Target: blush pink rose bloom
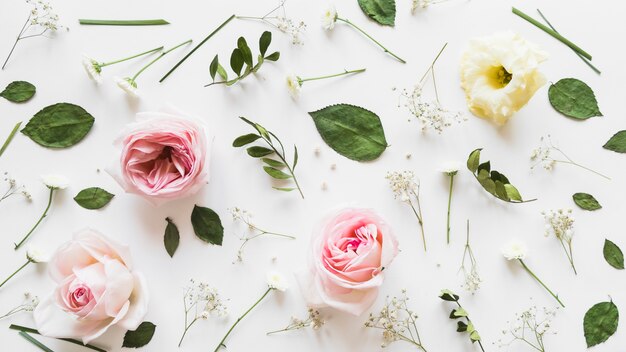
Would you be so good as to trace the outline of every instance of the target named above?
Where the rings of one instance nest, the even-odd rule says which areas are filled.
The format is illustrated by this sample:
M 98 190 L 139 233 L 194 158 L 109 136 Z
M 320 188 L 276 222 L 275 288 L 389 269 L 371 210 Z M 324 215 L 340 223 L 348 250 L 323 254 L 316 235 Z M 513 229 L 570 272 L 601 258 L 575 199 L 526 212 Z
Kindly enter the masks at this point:
M 160 112 L 147 112 L 137 114 L 136 122 L 129 125 L 121 134 L 115 143 L 121 150 L 119 158 L 114 168 L 107 170 L 127 192 L 143 196 L 153 204 L 158 205 L 168 200 L 177 199 L 196 193 L 209 179 L 209 167 L 210 155 L 209 132 L 205 124 L 199 119 L 190 117 L 172 108 L 168 108 Z
M 34 318 L 38 331 L 43 335 L 51 337 L 81 339 L 85 344 L 105 333 L 109 327 L 115 325 L 128 330 L 134 330 L 139 326 L 146 314 L 149 300 L 147 286 L 142 275 L 134 271 L 128 247 L 112 240 L 88 228 L 76 234 L 73 239 L 59 248 L 49 263 L 49 274 L 57 285 L 53 293 L 42 301 L 34 310 Z
M 311 307 L 330 307 L 356 315 L 362 314 L 374 303 L 384 279 L 383 268 L 387 267 L 398 253 L 398 243 L 391 229 L 384 220 L 371 209 L 346 208 L 327 218 L 313 234 L 309 270 L 299 275 L 298 280 L 306 301 Z

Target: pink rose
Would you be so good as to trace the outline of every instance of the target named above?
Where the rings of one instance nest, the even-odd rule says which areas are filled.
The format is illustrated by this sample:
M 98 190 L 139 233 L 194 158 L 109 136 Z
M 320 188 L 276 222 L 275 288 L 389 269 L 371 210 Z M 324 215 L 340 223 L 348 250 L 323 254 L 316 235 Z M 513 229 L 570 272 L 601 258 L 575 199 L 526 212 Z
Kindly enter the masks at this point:
M 361 314 L 373 304 L 384 279 L 383 270 L 392 262 L 398 251 L 398 243 L 390 228 L 383 219 L 370 209 L 346 208 L 333 215 L 324 221 L 320 229 L 313 234 L 309 272 L 299 276 L 300 286 L 309 305 L 315 307 L 328 306 L 357 315 Z
M 93 230 L 87 229 L 76 234 L 73 240 L 63 245 L 58 249 L 49 263 L 49 274 L 58 285 L 53 293 L 42 301 L 34 310 L 34 318 L 37 328 L 42 335 L 58 338 L 68 338 L 81 339 L 85 344 L 100 336 L 113 324 L 128 330 L 135 330 L 140 324 L 147 313 L 148 297 L 147 286 L 142 275 L 133 271 L 129 248 L 110 239 Z
M 141 195 L 154 204 L 159 204 L 169 200 L 184 197 L 195 193 L 208 181 L 209 175 L 208 171 L 209 167 L 210 147 L 207 127 L 201 120 L 189 117 L 170 108 L 160 112 L 149 112 L 137 114 L 137 122 L 129 125 L 122 133 L 115 143 L 122 149 L 116 167 L 111 170 L 107 170 L 127 192 Z

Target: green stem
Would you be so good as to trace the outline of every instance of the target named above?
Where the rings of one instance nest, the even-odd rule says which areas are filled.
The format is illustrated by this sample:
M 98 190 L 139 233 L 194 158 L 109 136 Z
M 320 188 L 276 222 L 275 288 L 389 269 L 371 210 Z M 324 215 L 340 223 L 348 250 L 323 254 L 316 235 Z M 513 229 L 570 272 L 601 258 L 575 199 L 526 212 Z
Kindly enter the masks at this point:
M 323 76 L 303 79 L 298 77 L 298 82 L 299 80 L 300 85 L 304 82 L 309 81 L 320 80 L 330 78 L 337 77 L 349 74 L 353 74 L 360 73 L 366 71 L 365 67 L 364 69 L 353 70 L 347 71 L 349 70 L 344 70 L 344 72 Z
M 158 81 L 162 82 L 171 74 L 185 61 L 201 46 L 207 41 L 221 29 L 233 19 L 236 17 L 234 14 L 231 16 L 225 21 L 206 37 L 195 47 L 186 55 L 169 71 Z
M 337 20 L 345 23 L 351 26 L 360 32 L 364 35 L 371 40 L 386 52 L 395 58 L 402 63 L 406 63 L 407 62 L 389 50 L 379 42 L 372 37 L 363 30 L 347 19 L 342 19 L 344 18 L 337 17 Z
M 413 205 L 411 201 L 409 201 L 409 204 L 417 218 L 420 226 L 421 231 L 421 235 L 423 242 L 423 246 L 426 253 L 427 249 L 426 242 L 425 238 L 424 227 L 422 218 L 420 214 L 421 214 L 421 209 L 419 210 L 419 214 L 418 212 Z M 418 203 L 418 208 L 420 208 L 420 207 Z
M 119 63 L 136 58 L 153 52 L 162 50 L 164 48 L 162 45 L 161 47 L 155 48 L 135 55 L 125 58 L 118 60 L 113 61 L 104 63 L 97 64 L 101 67 L 103 67 Z
M 10 51 L 3 64 L 1 69 L 4 70 L 4 69 L 16 47 L 17 43 L 22 39 L 21 37 L 24 33 L 24 31 L 30 21 L 31 17 L 30 15 L 29 15 L 14 43 Z
M 25 236 L 18 244 L 15 244 L 15 250 L 19 249 L 30 236 L 46 216 L 51 206 L 53 198 L 54 191 L 55 189 L 54 188 L 50 188 L 50 192 L 47 206 L 39 219 L 31 229 Z
M 433 61 L 432 62 L 428 69 L 421 78 L 419 82 L 422 83 L 427 76 L 429 72 L 433 70 L 434 68 L 434 66 L 441 55 L 446 48 L 448 44 L 447 41 L 440 50 Z
M 4 153 L 10 143 L 19 129 L 21 125 L 22 122 L 18 122 L 14 127 L 9 135 L 0 149 L 0 156 Z
M 192 40 L 190 39 L 171 48 L 163 52 L 157 57 L 150 62 L 136 73 L 130 80 L 134 82 L 139 75 L 149 67 L 153 64 L 159 60 L 164 56 L 170 52 L 184 45 L 188 44 L 192 42 Z
M 186 335 L 188 331 L 198 319 L 199 318 L 195 318 L 190 324 L 186 326 L 180 340 L 178 344 L 178 346 L 179 348 L 182 344 L 183 340 Z
M 84 344 L 80 341 L 74 339 L 64 338 L 59 338 L 59 341 L 60 340 L 91 349 L 98 352 L 107 352 L 107 351 L 101 348 L 88 344 Z M 38 331 L 38 330 L 18 325 L 12 324 L 9 327 L 9 329 L 21 331 L 27 333 L 41 335 Z
M 84 25 L 102 25 L 125 26 L 138 26 L 161 25 L 166 25 L 170 23 L 163 19 L 134 20 L 108 20 L 86 19 L 79 19 L 79 24 Z
M 558 295 L 554 294 L 535 274 L 529 269 L 523 261 L 522 259 L 518 259 L 521 264 L 526 271 L 537 281 L 551 294 L 564 309 L 564 305 L 559 298 Z
M 19 272 L 23 269 L 29 264 L 31 263 L 31 260 L 27 260 L 26 263 L 21 266 L 8 277 L 1 283 L 0 282 L 0 287 L 1 287 L 12 278 Z
M 583 169 L 591 172 L 608 180 L 611 180 L 611 178 L 594 170 L 582 165 L 572 161 L 557 160 L 553 160 L 556 162 L 568 164 L 573 165 L 579 167 Z
M 512 12 L 522 18 L 529 22 L 553 37 L 557 39 L 569 47 L 576 52 L 584 56 L 587 60 L 592 60 L 592 56 L 584 50 L 579 47 L 575 44 L 564 37 L 557 32 L 539 22 L 516 8 L 512 6 Z
M 448 196 L 447 218 L 447 244 L 451 243 L 450 242 L 450 223 L 451 203 L 454 179 L 454 175 L 450 175 L 449 198 Z
M 242 319 L 260 303 L 269 293 L 269 292 L 273 290 L 273 288 L 268 288 L 262 296 L 247 310 L 244 314 L 239 317 L 227 332 L 217 346 L 214 351 L 215 352 L 219 351 L 219 349 L 226 346 L 224 343 L 227 338 L 234 329 Z
M 27 333 L 23 331 L 19 331 L 19 335 L 21 336 L 32 344 L 39 348 L 41 350 L 47 352 L 55 352 L 49 348 L 41 343 L 41 342 L 31 336 Z

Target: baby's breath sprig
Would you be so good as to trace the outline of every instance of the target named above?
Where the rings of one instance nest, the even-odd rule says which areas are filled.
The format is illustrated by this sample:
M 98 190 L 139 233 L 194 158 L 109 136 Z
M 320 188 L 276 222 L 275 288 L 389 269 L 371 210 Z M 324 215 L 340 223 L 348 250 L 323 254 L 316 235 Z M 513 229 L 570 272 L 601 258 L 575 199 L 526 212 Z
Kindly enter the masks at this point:
M 39 297 L 35 296 L 28 292 L 25 292 L 24 295 L 23 302 L 17 306 L 13 308 L 3 315 L 0 316 L 0 320 L 12 316 L 21 312 L 32 312 L 36 308 L 39 303 Z
M 428 8 L 429 6 L 438 4 L 449 1 L 451 0 L 412 0 L 412 5 L 411 10 L 412 14 L 414 14 L 419 10 L 424 10 Z
M 285 5 L 287 0 L 281 0 L 277 6 L 261 17 L 255 16 L 237 16 L 238 19 L 251 20 L 256 20 L 261 21 L 277 29 L 291 37 L 293 45 L 299 45 L 303 44 L 301 35 L 306 29 L 306 24 L 302 21 L 295 21 L 287 17 Z
M 17 181 L 8 174 L 8 172 L 4 172 L 4 176 L 3 181 L 7 183 L 8 187 L 4 193 L 0 198 L 0 202 L 12 196 L 17 195 L 21 195 L 31 202 L 32 198 L 30 193 L 26 190 L 25 186 L 21 185 L 17 186 Z
M 386 178 L 389 182 L 390 188 L 394 194 L 394 198 L 406 203 L 411 207 L 418 221 L 420 226 L 424 249 L 426 252 L 426 243 L 424 229 L 424 224 L 421 207 L 420 198 L 420 187 L 419 182 L 415 183 L 415 176 L 413 172 L 405 170 L 400 172 L 388 172 Z
M 546 171 L 551 171 L 557 163 L 567 164 L 575 166 L 591 172 L 608 180 L 611 178 L 592 169 L 582 165 L 574 161 L 561 149 L 553 143 L 550 135 L 540 137 L 540 146 L 534 149 L 531 153 L 530 160 L 534 162 L 531 166 L 531 170 L 541 165 Z M 553 153 L 558 153 L 558 155 L 554 157 Z
M 482 281 L 479 275 L 477 262 L 472 249 L 470 245 L 470 241 L 469 220 L 467 220 L 467 228 L 466 243 L 464 247 L 463 255 L 459 272 L 462 272 L 464 276 L 464 283 L 463 287 L 468 291 L 473 294 L 478 290 Z
M 315 330 L 320 329 L 326 322 L 322 319 L 319 311 L 310 307 L 308 310 L 308 315 L 305 319 L 301 319 L 296 317 L 291 317 L 289 324 L 285 328 L 273 331 L 268 332 L 267 335 L 270 335 L 283 332 L 295 330 L 303 329 L 310 326 Z
M 575 267 L 572 248 L 572 243 L 574 231 L 574 223 L 575 219 L 572 215 L 572 209 L 560 209 L 556 210 L 547 210 L 541 212 L 545 221 L 545 236 L 548 237 L 552 234 L 560 242 L 570 264 L 575 274 L 577 274 L 577 271 Z
M 234 222 L 239 221 L 244 223 L 248 229 L 249 233 L 240 238 L 242 242 L 238 250 L 237 255 L 237 262 L 243 262 L 243 255 L 244 247 L 252 240 L 265 235 L 281 237 L 291 239 L 295 239 L 294 236 L 273 232 L 264 230 L 260 228 L 252 222 L 252 214 L 246 210 L 237 207 L 233 207 L 235 208 L 230 209 L 231 214 Z
M 550 309 L 545 307 L 541 309 L 534 306 L 521 313 L 516 314 L 514 322 L 507 322 L 509 326 L 508 330 L 502 330 L 503 338 L 496 342 L 500 348 L 508 347 L 517 342 L 522 342 L 537 351 L 542 352 L 546 351 L 544 340 L 545 335 L 554 335 L 557 333 L 550 331 L 552 327 L 552 322 L 559 308 Z M 502 340 L 507 339 L 507 341 Z
M 462 332 L 467 332 L 472 343 L 478 343 L 482 352 L 484 352 L 480 336 L 474 325 L 470 319 L 468 313 L 461 305 L 459 301 L 460 297 L 449 290 L 445 289 L 440 292 L 439 298 L 445 301 L 454 302 L 458 306 L 451 311 L 449 318 L 453 320 L 457 320 L 457 332 L 464 333 Z M 457 319 L 464 319 L 467 323 L 464 322 Z
M 370 313 L 368 320 L 365 323 L 365 327 L 382 330 L 383 341 L 381 347 L 386 347 L 390 344 L 397 341 L 404 341 L 413 345 L 421 351 L 427 352 L 421 340 L 417 325 L 418 316 L 415 312 L 408 308 L 406 290 L 403 289 L 400 296 L 391 298 L 387 296 L 384 306 L 378 314 Z
M 186 289 L 183 297 L 185 317 L 184 324 L 184 330 L 178 345 L 180 347 L 189 329 L 199 320 L 206 320 L 212 315 L 216 315 L 221 318 L 227 314 L 227 308 L 223 303 L 216 289 L 203 282 L 197 282 L 191 278 L 190 284 Z

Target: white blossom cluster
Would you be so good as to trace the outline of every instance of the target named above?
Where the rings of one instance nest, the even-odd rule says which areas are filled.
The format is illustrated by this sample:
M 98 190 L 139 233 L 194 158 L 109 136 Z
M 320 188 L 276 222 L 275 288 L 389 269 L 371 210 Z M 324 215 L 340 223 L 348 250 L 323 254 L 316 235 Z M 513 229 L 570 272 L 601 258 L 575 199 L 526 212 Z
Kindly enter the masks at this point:
M 542 211 L 542 214 L 545 220 L 545 236 L 548 237 L 554 235 L 558 239 L 568 243 L 571 242 L 574 232 L 574 224 L 575 220 L 572 214 L 572 209 L 560 209 L 556 210 L 550 210 Z
M 203 282 L 197 282 L 193 279 L 190 280 L 190 285 L 186 288 L 184 297 L 186 316 L 190 311 L 195 311 L 195 318 L 208 319 L 209 316 L 216 315 L 222 317 L 227 315 L 227 308 L 223 303 L 216 289 Z
M 390 187 L 394 195 L 394 198 L 401 200 L 403 202 L 410 202 L 411 196 L 419 192 L 419 185 L 415 181 L 415 175 L 413 171 L 404 170 L 406 171 L 403 171 L 388 172 L 386 178 L 389 182 Z
M 424 351 L 419 335 L 416 322 L 418 315 L 408 308 L 406 290 L 402 290 L 400 297 L 386 298 L 385 306 L 376 314 L 370 313 L 368 320 L 365 323 L 365 327 L 370 328 L 378 329 L 382 330 L 382 336 L 383 340 L 381 347 L 386 347 L 390 344 L 397 341 L 404 341 L 412 344 Z
M 405 106 L 410 112 L 413 118 L 417 119 L 421 124 L 422 131 L 425 132 L 432 129 L 441 134 L 445 128 L 452 126 L 453 123 L 460 123 L 468 119 L 463 114 L 459 112 L 450 111 L 442 107 L 437 100 L 433 101 L 424 97 L 421 84 L 416 86 L 412 91 L 403 90 L 402 95 L 405 99 Z
M 54 12 L 52 7 L 49 2 L 45 2 L 42 0 L 26 0 L 26 3 L 32 6 L 29 19 L 29 27 L 35 27 L 37 26 L 42 28 L 44 32 L 49 30 L 54 32 L 60 28 L 64 28 L 58 22 L 60 17 Z
M 32 196 L 26 189 L 23 185 L 18 186 L 16 180 L 7 173 L 9 172 L 4 172 L 4 176 L 3 181 L 6 182 L 8 186 L 5 192 L 0 197 L 0 201 L 4 200 L 9 197 L 15 195 L 20 195 L 24 196 L 28 201 L 32 200 Z
M 544 337 L 548 334 L 556 334 L 556 332 L 551 332 L 552 325 L 552 321 L 556 315 L 558 308 L 552 309 L 546 308 L 538 309 L 535 305 L 522 313 L 515 314 L 515 320 L 511 322 L 506 322 L 509 326 L 508 330 L 502 330 L 503 338 L 498 341 L 498 346 L 502 348 L 504 347 L 508 348 L 512 344 L 516 342 L 521 342 L 537 351 L 545 352 Z

